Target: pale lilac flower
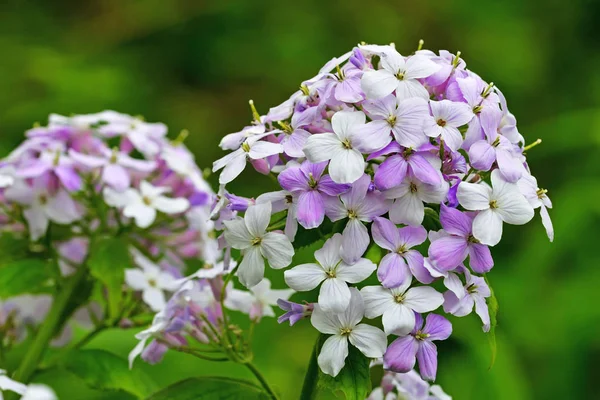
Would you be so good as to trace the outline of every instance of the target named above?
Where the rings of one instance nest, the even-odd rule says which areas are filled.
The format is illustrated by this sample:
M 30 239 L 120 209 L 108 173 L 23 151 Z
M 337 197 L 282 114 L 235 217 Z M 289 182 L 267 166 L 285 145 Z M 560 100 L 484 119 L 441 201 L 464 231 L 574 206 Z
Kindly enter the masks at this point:
M 436 314 L 428 314 L 425 321 L 425 325 L 423 327 L 423 319 L 420 314 L 416 314 L 416 325 L 412 332 L 406 336 L 400 337 L 390 344 L 384 356 L 384 368 L 396 372 L 409 372 L 413 367 L 418 359 L 420 373 L 423 378 L 430 381 L 435 381 L 437 370 L 437 348 L 433 341 L 444 340 L 448 338 L 452 332 L 452 324 L 445 318 Z
M 393 154 L 386 158 L 376 171 L 374 178 L 376 186 L 382 190 L 390 189 L 399 185 L 404 181 L 407 175 L 412 175 L 421 182 L 432 185 L 439 185 L 442 181 L 442 176 L 439 170 L 439 166 L 434 166 L 431 162 L 439 163 L 439 159 L 435 161 L 432 159 L 431 154 L 428 150 L 428 145 L 424 146 L 424 150 L 414 150 L 410 148 L 402 148 L 397 143 L 393 142 L 375 155 L 382 155 Z M 373 158 L 373 154 L 369 157 Z
M 452 398 L 445 393 L 439 385 L 431 385 L 422 379 L 420 376 L 414 369 L 406 373 L 394 373 L 394 379 L 396 382 L 396 387 L 399 395 L 409 400 L 452 400 Z
M 265 278 L 256 285 L 250 288 L 248 292 L 235 289 L 228 291 L 225 302 L 225 306 L 231 309 L 240 311 L 249 315 L 250 319 L 258 322 L 263 317 L 274 317 L 276 316 L 272 307 L 278 304 L 279 300 L 287 301 L 294 292 L 294 289 L 272 289 L 270 280 Z
M 163 270 L 158 266 L 137 252 L 134 256 L 134 262 L 140 268 L 131 268 L 125 269 L 125 283 L 135 291 L 141 291 L 143 301 L 155 312 L 161 311 L 166 305 L 166 301 L 164 291 L 175 291 L 179 284 L 173 275 Z
M 420 97 L 428 100 L 429 95 L 426 89 L 417 79 L 428 77 L 438 71 L 440 67 L 428 58 L 417 54 L 406 59 L 394 49 L 386 49 L 384 52 L 380 53 L 382 69 L 371 71 L 366 71 L 363 75 L 361 83 L 362 88 L 368 99 L 376 99 L 384 97 L 395 91 L 398 99 L 404 99 L 412 97 Z
M 167 133 L 167 128 L 165 124 L 161 123 L 149 123 L 137 118 L 122 114 L 120 118 L 115 118 L 111 121 L 106 121 L 109 123 L 100 126 L 97 131 L 109 137 L 116 135 L 122 135 L 136 149 L 149 159 L 155 156 L 161 151 L 161 145 Z
M 223 169 L 218 180 L 220 184 L 226 184 L 238 177 L 240 173 L 244 170 L 248 159 L 253 160 L 260 160 L 273 155 L 279 154 L 283 152 L 283 147 L 280 143 L 276 143 L 260 140 L 260 139 L 275 132 L 268 132 L 261 134 L 252 136 L 246 139 L 241 145 L 241 147 L 218 160 L 213 163 L 213 172 Z
M 255 136 L 260 137 L 264 137 L 266 130 L 265 124 L 257 124 L 244 127 L 240 132 L 231 133 L 224 136 L 221 141 L 219 145 L 223 150 L 231 150 L 233 151 L 239 149 L 246 140 Z M 287 117 L 282 119 L 289 118 Z
M 480 317 L 483 324 L 483 332 L 489 332 L 490 328 L 490 317 L 486 298 L 491 297 L 491 292 L 484 278 L 472 275 L 469 272 L 466 268 L 460 268 L 465 276 L 466 284 L 464 285 L 465 295 L 460 299 L 454 292 L 450 290 L 444 293 L 444 311 L 450 314 L 460 317 L 465 316 L 471 313 L 474 306 L 476 314 Z
M 420 97 L 405 99 L 399 102 L 397 98 L 391 94 L 379 100 L 368 100 L 363 103 L 363 108 L 372 120 L 360 128 L 360 140 L 369 145 L 371 151 L 377 151 L 389 144 L 393 136 L 398 143 L 403 146 L 415 148 L 420 146 L 427 141 L 424 131 L 424 123 L 429 116 L 429 109 L 426 101 Z
M 252 199 L 240 196 L 235 195 L 230 193 L 226 193 L 225 195 L 228 201 L 227 208 L 233 211 L 246 211 L 248 207 L 252 206 L 256 203 L 255 199 Z
M 328 89 L 333 93 L 334 98 L 338 101 L 348 103 L 357 103 L 364 99 L 364 95 L 361 89 L 361 84 L 362 70 L 355 68 L 353 68 L 351 64 L 347 64 L 344 68 L 339 69 L 337 74 L 333 74 L 332 81 Z
M 300 304 L 281 299 L 277 299 L 277 304 L 280 308 L 286 312 L 278 318 L 278 323 L 282 323 L 289 320 L 290 326 L 292 326 L 302 318 L 311 317 L 314 307 L 312 303 Z
M 99 151 L 102 153 L 102 157 L 80 153 L 71 149 L 69 152 L 69 156 L 80 165 L 90 168 L 102 168 L 101 178 L 103 182 L 112 187 L 118 191 L 123 191 L 129 187 L 131 183 L 131 177 L 130 170 L 147 174 L 153 171 L 156 167 L 156 162 L 152 161 L 140 160 L 133 158 L 115 148 L 112 151 L 107 148 L 103 148 Z
M 448 207 L 442 203 L 440 207 L 440 221 L 444 229 L 441 234 L 437 239 L 433 240 L 429 249 L 429 254 L 438 269 L 442 271 L 449 271 L 460 265 L 469 255 L 469 263 L 471 268 L 475 271 L 481 273 L 487 273 L 494 265 L 490 250 L 486 245 L 480 243 L 473 235 L 472 230 L 474 215 L 461 212 L 453 208 Z
M 449 184 L 440 178 L 441 183 L 437 185 L 431 185 L 423 183 L 413 175 L 407 175 L 405 181 L 398 186 L 383 192 L 386 198 L 395 200 L 393 204 L 390 208 L 390 218 L 393 223 L 403 223 L 408 225 L 417 226 L 422 223 L 424 216 L 424 203 L 441 203 L 446 198 L 449 188 Z
M 312 107 L 301 112 L 297 112 L 293 114 L 290 124 L 285 123 L 281 123 L 283 134 L 280 142 L 283 147 L 284 153 L 291 157 L 305 157 L 303 150 L 307 140 L 312 135 L 307 130 L 303 129 L 319 117 L 320 118 L 317 107 Z
M 380 262 L 377 273 L 379 279 L 383 286 L 387 288 L 394 288 L 404 284 L 410 284 L 412 276 L 422 283 L 430 283 L 432 278 L 424 266 L 424 259 L 420 252 L 411 248 L 424 242 L 427 238 L 427 231 L 421 226 L 416 227 L 410 226 L 398 228 L 390 221 L 384 218 L 375 218 L 371 228 L 374 241 L 380 247 L 390 251 Z
M 282 233 L 266 232 L 271 216 L 271 203 L 261 203 L 248 208 L 243 219 L 239 218 L 224 222 L 226 229 L 224 235 L 229 245 L 236 249 L 242 250 L 243 258 L 238 270 L 238 276 L 241 283 L 249 289 L 259 283 L 264 277 L 265 258 L 272 268 L 279 269 L 287 267 L 291 262 L 294 250 L 288 238 Z
M 482 243 L 491 246 L 498 244 L 501 238 L 503 222 L 515 225 L 522 225 L 530 221 L 535 214 L 532 207 L 521 193 L 517 185 L 505 181 L 499 170 L 494 170 L 491 175 L 492 187 L 485 183 L 476 184 L 464 182 L 459 184 L 457 195 L 460 204 L 468 210 L 480 211 L 473 221 L 473 236 Z
M 381 315 L 385 334 L 407 335 L 415 328 L 415 312 L 420 313 L 430 312 L 435 310 L 444 303 L 444 296 L 431 287 L 427 286 L 410 287 L 412 279 L 408 278 L 399 286 L 391 289 L 387 289 L 381 286 L 369 286 L 361 288 L 361 293 L 363 297 L 365 305 L 365 316 L 368 318 L 375 318 Z
M 440 101 L 430 101 L 431 112 L 433 117 L 425 127 L 424 133 L 428 136 L 434 138 L 441 137 L 446 145 L 453 151 L 457 151 L 462 144 L 463 138 L 458 128 L 468 123 L 473 118 L 473 114 L 467 104 L 453 102 L 449 100 L 442 100 Z
M 348 264 L 342 260 L 342 236 L 338 233 L 326 241 L 323 247 L 314 254 L 317 263 L 302 264 L 284 272 L 286 283 L 293 289 L 299 291 L 310 291 L 323 283 L 320 290 L 318 302 L 323 311 L 342 312 L 347 308 L 350 301 L 351 293 L 347 283 L 355 284 L 362 281 L 371 275 L 376 267 L 369 259 L 361 258 L 352 264 Z
M 31 240 L 35 241 L 42 237 L 46 232 L 50 222 L 67 225 L 79 220 L 81 216 L 76 203 L 70 195 L 63 189 L 59 189 L 54 194 L 48 191 L 47 184 L 44 179 L 39 178 L 34 181 L 33 186 L 30 186 L 22 180 L 18 180 L 10 187 L 5 190 L 5 195 L 6 199 L 19 203 L 28 207 L 22 212 L 28 224 Z
M 272 207 L 272 213 L 274 214 L 287 209 L 286 224 L 284 230 L 285 235 L 289 238 L 290 241 L 293 241 L 297 232 L 298 226 L 298 198 L 291 193 L 285 190 L 270 192 L 264 193 L 257 197 L 255 202 L 256 204 L 267 203 L 271 203 Z
M 368 358 L 377 358 L 383 355 L 387 343 L 385 333 L 376 327 L 360 323 L 364 315 L 364 304 L 359 291 L 355 288 L 350 288 L 351 296 L 350 303 L 343 313 L 326 312 L 316 305 L 311 317 L 311 323 L 319 332 L 331 335 L 324 343 L 317 359 L 319 366 L 323 372 L 334 377 L 338 375 L 345 363 L 345 359 L 348 355 L 348 341 L 359 350 Z
M 339 184 L 334 182 L 329 175 L 322 175 L 328 163 L 325 162 L 314 164 L 308 161 L 304 161 L 301 166 L 291 166 L 279 174 L 278 181 L 282 187 L 297 197 L 297 214 L 298 222 L 304 227 L 308 229 L 314 228 L 320 226 L 323 221 L 325 214 L 325 198 L 328 196 L 336 196 L 349 190 L 351 186 L 347 184 Z
M 529 203 L 534 209 L 540 208 L 540 215 L 549 240 L 552 242 L 554 238 L 554 228 L 548 212 L 548 208 L 552 208 L 552 203 L 547 195 L 547 191 L 538 187 L 536 178 L 529 174 L 524 174 L 517 183 L 518 187 Z
M 36 178 L 48 173 L 53 173 L 68 191 L 76 191 L 80 189 L 82 185 L 81 178 L 75 169 L 73 159 L 64 153 L 64 145 L 61 143 L 56 143 L 51 147 L 43 151 L 36 160 L 28 160 L 22 167 L 17 169 L 16 175 L 21 178 Z
M 486 139 L 477 141 L 472 144 L 468 152 L 471 165 L 478 170 L 487 171 L 491 169 L 494 162 L 496 162 L 500 171 L 506 180 L 514 183 L 525 173 L 525 169 L 519 153 L 517 153 L 517 147 L 504 137 L 495 133 L 491 135 L 486 135 Z
M 348 192 L 344 193 L 338 198 L 329 198 L 326 202 L 326 213 L 332 221 L 337 221 L 348 217 L 348 221 L 343 232 L 342 253 L 342 257 L 347 264 L 352 264 L 358 260 L 364 253 L 367 250 L 370 240 L 367 227 L 362 222 L 371 222 L 373 218 L 381 215 L 387 212 L 389 207 L 382 194 L 374 191 L 370 191 L 371 185 L 371 181 L 369 176 L 364 173 L 353 185 L 352 189 Z
M 358 133 L 358 128 L 365 123 L 365 114 L 357 111 L 341 111 L 334 114 L 331 122 L 334 133 L 324 133 L 311 135 L 308 139 L 304 148 L 307 159 L 313 163 L 318 163 L 330 160 L 329 167 L 329 173 L 334 182 L 339 183 L 352 183 L 361 177 L 364 172 L 365 163 L 361 150 L 369 151 L 364 147 Z
M 177 214 L 186 211 L 189 207 L 189 201 L 184 198 L 170 198 L 163 195 L 171 190 L 166 187 L 156 187 L 146 181 L 140 181 L 139 190 L 130 188 L 123 192 L 119 192 L 108 187 L 105 187 L 103 193 L 105 201 L 108 205 L 123 209 L 123 215 L 130 218 L 134 218 L 136 225 L 141 228 L 147 228 L 154 222 L 158 211 L 168 214 Z

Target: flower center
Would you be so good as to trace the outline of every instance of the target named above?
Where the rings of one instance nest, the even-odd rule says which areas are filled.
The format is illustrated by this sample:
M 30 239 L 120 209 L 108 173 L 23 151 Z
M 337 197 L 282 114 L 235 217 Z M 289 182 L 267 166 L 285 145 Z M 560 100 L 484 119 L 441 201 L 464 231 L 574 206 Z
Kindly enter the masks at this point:
M 43 205 L 47 204 L 48 200 L 47 196 L 44 194 L 40 194 L 38 198 L 41 205 Z
M 342 141 L 342 144 L 345 149 L 352 149 L 352 144 L 348 138 L 347 138 Z
M 328 278 L 336 278 L 336 273 L 335 269 L 331 269 L 326 271 L 326 274 Z
M 411 182 L 410 185 L 410 191 L 411 193 L 415 193 L 419 190 L 418 189 L 417 185 L 413 182 Z
M 251 240 L 251 245 L 253 246 L 257 246 L 261 244 L 262 240 L 262 238 L 260 237 L 256 237 Z
M 340 335 L 345 336 L 349 335 L 352 331 L 352 329 L 350 328 L 341 328 L 340 331 Z
M 497 201 L 498 200 L 491 200 L 489 203 L 490 208 L 492 209 L 496 209 L 498 208 Z
M 404 244 L 402 245 L 401 246 L 397 248 L 396 253 L 401 254 L 403 254 L 407 252 L 407 249 L 405 245 Z
M 438 118 L 437 123 L 439 126 L 444 127 L 447 123 L 446 121 L 442 119 L 439 119 Z
M 497 136 L 493 143 L 492 142 L 492 147 L 497 147 L 500 143 L 500 136 Z
M 308 184 L 310 188 L 314 189 L 317 187 L 318 183 L 315 179 L 312 173 L 309 173 L 309 175 Z
M 476 293 L 477 291 L 477 286 L 474 284 L 470 284 L 466 289 L 469 294 Z
M 477 239 L 476 239 L 472 234 L 468 236 L 467 240 L 469 243 L 478 244 L 481 242 Z
M 300 87 L 300 89 L 302 92 L 304 96 L 309 96 L 310 94 L 309 88 L 304 84 L 303 83 Z
M 118 159 L 118 148 L 114 147 L 116 148 L 113 148 L 111 156 L 109 160 L 109 163 L 112 164 L 116 164 Z
M 287 204 L 291 204 L 293 203 L 293 199 L 292 195 L 286 195 L 285 200 L 285 201 Z
M 244 142 L 241 147 L 242 148 L 244 152 L 248 153 L 250 150 L 250 145 L 248 143 Z
M 150 198 L 147 196 L 143 196 L 142 199 L 143 203 L 147 206 L 151 206 L 152 202 L 151 198 Z
M 424 340 L 430 336 L 430 335 L 419 330 L 415 335 L 414 334 L 415 339 L 423 341 Z
M 547 192 L 549 192 L 545 189 L 538 189 L 536 192 L 538 198 L 541 199 L 545 197 Z
M 156 287 L 157 285 L 157 283 L 155 279 L 149 279 L 148 281 L 148 285 L 151 287 Z
M 402 294 L 398 294 L 394 296 L 394 300 L 395 302 L 400 304 L 401 302 L 402 304 L 405 299 L 405 296 Z
M 411 155 L 415 153 L 414 149 L 410 148 L 407 148 L 403 151 L 402 156 L 406 159 L 408 159 Z
M 285 134 L 290 135 L 292 134 L 293 130 L 292 126 L 288 123 L 283 121 L 278 122 L 278 123 Z
M 405 76 L 405 72 L 404 71 L 400 71 L 396 74 L 396 78 L 399 80 L 404 80 Z
M 481 105 L 477 105 L 472 108 L 473 113 L 477 114 L 481 112 L 483 108 L 483 106 Z
M 354 210 L 348 210 L 348 216 L 350 219 L 354 219 L 357 218 L 357 212 Z
M 397 121 L 397 119 L 396 115 L 390 115 L 386 120 L 391 127 L 394 127 Z

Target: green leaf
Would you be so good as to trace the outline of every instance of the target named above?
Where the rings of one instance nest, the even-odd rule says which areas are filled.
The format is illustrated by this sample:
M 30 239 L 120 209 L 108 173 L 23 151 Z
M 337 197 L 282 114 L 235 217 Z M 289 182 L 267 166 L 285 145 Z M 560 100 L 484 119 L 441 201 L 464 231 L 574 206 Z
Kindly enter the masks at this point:
M 336 377 L 332 377 L 319 370 L 318 381 L 317 386 L 322 389 L 328 390 L 334 393 L 341 391 L 345 394 L 346 400 L 363 400 L 367 397 L 371 390 L 369 359 L 365 356 L 355 347 L 349 344 L 349 354 L 345 361 L 345 366 Z M 328 336 L 320 335 L 319 351 Z
M 75 351 L 69 354 L 63 364 L 65 368 L 83 380 L 89 386 L 96 389 L 105 390 L 119 390 L 127 392 L 139 398 L 145 398 L 151 394 L 155 389 L 155 383 L 139 369 L 129 370 L 127 361 L 121 357 L 104 350 L 93 349 Z
M 11 261 L 0 268 L 0 298 L 7 298 L 26 293 L 38 293 L 47 292 L 51 286 L 52 269 L 50 263 L 41 259 L 32 258 L 15 261 Z
M 199 377 L 184 380 L 176 383 L 150 396 L 147 400 L 235 400 L 239 399 L 250 400 L 266 400 L 270 397 L 259 387 L 248 381 L 222 377 Z
M 490 329 L 487 334 L 490 347 L 491 351 L 491 359 L 489 369 L 491 369 L 495 362 L 497 354 L 497 347 L 495 333 L 495 329 L 497 325 L 497 315 L 499 307 L 498 301 L 490 284 L 486 275 L 484 278 L 490 289 L 491 295 L 487 300 L 488 307 L 490 316 Z
M 113 318 L 118 316 L 121 307 L 122 293 L 122 288 L 124 281 L 124 272 L 126 268 L 131 267 L 131 261 L 127 241 L 122 238 L 105 237 L 96 242 L 91 250 L 91 255 L 87 263 L 92 276 L 96 278 L 106 286 L 108 295 L 109 315 Z
M 334 223 L 326 218 L 323 223 L 319 228 L 310 229 L 306 229 L 299 225 L 293 244 L 295 249 L 300 249 L 309 246 L 318 241 L 323 240 L 323 241 L 331 237 L 336 233 L 342 232 L 346 224 L 346 220 L 341 220 Z
M 423 223 L 423 225 L 428 231 L 432 230 L 436 231 L 442 229 L 440 221 L 438 212 L 432 208 L 428 207 L 425 207 L 425 213 Z

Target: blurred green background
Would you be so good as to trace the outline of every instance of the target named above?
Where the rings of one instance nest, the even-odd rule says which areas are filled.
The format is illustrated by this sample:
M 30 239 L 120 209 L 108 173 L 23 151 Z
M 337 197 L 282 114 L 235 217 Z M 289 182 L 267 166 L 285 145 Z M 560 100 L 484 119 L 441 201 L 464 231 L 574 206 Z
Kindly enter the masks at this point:
M 461 50 L 468 67 L 502 89 L 528 143 L 539 137 L 545 142 L 528 154 L 531 169 L 554 202 L 555 243 L 549 244 L 538 216 L 526 227 L 508 227 L 502 243 L 493 250 L 497 265 L 489 276 L 500 303 L 497 362 L 489 371 L 489 347 L 475 316 L 453 319 L 455 336 L 439 346 L 441 364 L 437 380 L 454 399 L 595 399 L 598 395 L 600 348 L 600 253 L 598 249 L 600 214 L 600 2 L 591 0 L 473 2 L 468 0 L 407 2 L 374 0 L 271 2 L 239 0 L 225 1 L 143 0 L 44 1 L 4 0 L 0 5 L 0 148 L 4 155 L 21 140 L 23 131 L 37 121 L 45 123 L 48 113 L 84 113 L 113 109 L 167 123 L 173 136 L 185 127 L 192 132 L 186 143 L 196 153 L 199 166 L 206 167 L 223 154 L 217 145 L 223 135 L 240 129 L 251 120 L 247 99 L 254 99 L 260 113 L 286 99 L 304 79 L 311 78 L 326 61 L 347 51 L 360 41 L 383 44 L 393 41 L 401 53 L 412 53 L 421 37 L 429 49 Z M 316 333 L 306 320 L 292 329 L 267 319 L 256 329 L 256 363 L 287 398 L 296 398 Z M 135 364 L 162 385 L 190 376 L 210 374 L 249 377 L 243 368 L 232 364 L 209 364 L 176 354 L 168 354 L 162 365 Z M 55 388 L 62 399 L 116 399 L 120 396 L 88 391 L 75 377 L 56 370 L 38 377 Z M 88 345 L 126 355 L 135 343 L 132 332 L 107 332 Z M 246 173 L 231 189 L 239 194 L 255 195 L 272 183 L 258 174 Z M 275 285 L 282 286 L 282 273 L 270 273 Z

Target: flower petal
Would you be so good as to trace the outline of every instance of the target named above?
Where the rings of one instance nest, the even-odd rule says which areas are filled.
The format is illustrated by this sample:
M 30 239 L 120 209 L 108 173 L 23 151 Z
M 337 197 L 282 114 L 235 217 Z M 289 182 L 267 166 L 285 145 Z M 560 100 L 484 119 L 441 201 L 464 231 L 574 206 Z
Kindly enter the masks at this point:
M 344 366 L 346 358 L 348 354 L 348 341 L 345 336 L 337 335 L 333 335 L 324 342 L 317 360 L 319 366 L 323 372 L 334 377 L 338 375 L 341 370 Z
M 385 353 L 383 359 L 383 365 L 385 370 L 401 373 L 405 373 L 413 369 L 416 362 L 416 356 L 419 346 L 416 340 L 412 335 L 401 337 L 392 342 Z
M 297 291 L 309 291 L 317 287 L 321 282 L 327 278 L 327 276 L 322 268 L 316 264 L 302 264 L 284 272 L 285 281 L 288 286 Z
M 353 328 L 349 336 L 350 343 L 356 347 L 366 356 L 370 358 L 379 358 L 383 356 L 387 346 L 387 341 L 386 334 L 381 329 L 365 324 L 359 324 Z
M 287 236 L 281 233 L 273 232 L 269 232 L 263 236 L 260 248 L 261 248 L 262 253 L 269 263 L 270 266 L 275 269 L 281 269 L 290 265 L 294 254 L 294 249 Z
M 328 278 L 323 283 L 321 287 L 318 299 L 319 306 L 326 312 L 333 312 L 340 313 L 347 309 L 350 303 L 351 297 L 351 292 L 344 280 L 337 278 Z
M 237 274 L 240 281 L 246 288 L 250 288 L 258 284 L 264 277 L 265 264 L 259 246 L 252 246 L 244 251 L 242 262 L 240 263 Z

